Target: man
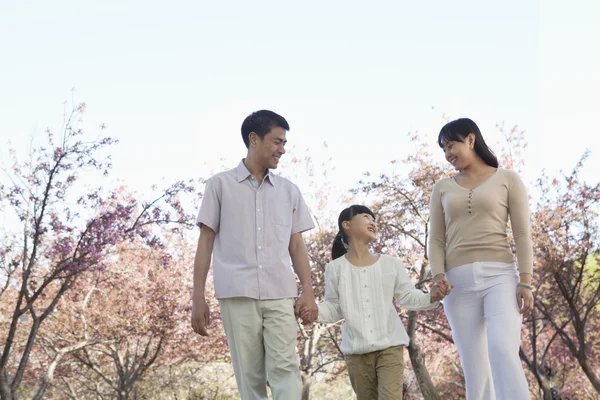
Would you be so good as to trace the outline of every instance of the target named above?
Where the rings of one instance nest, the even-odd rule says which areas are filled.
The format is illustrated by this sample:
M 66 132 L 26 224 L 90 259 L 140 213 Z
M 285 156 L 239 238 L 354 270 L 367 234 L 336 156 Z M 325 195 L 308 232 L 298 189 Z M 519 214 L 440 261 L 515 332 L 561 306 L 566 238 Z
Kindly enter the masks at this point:
M 305 323 L 311 323 L 316 319 L 317 309 L 311 284 L 308 256 L 301 232 L 312 229 L 314 225 L 304 200 L 297 186 L 272 172 L 285 152 L 286 136 L 289 126 L 285 119 L 272 111 L 262 110 L 250 114 L 241 125 L 242 137 L 248 150 L 247 155 L 236 168 L 215 175 L 208 180 L 197 221 L 201 229 L 195 258 L 192 321 L 193 330 L 206 337 L 210 314 L 204 291 L 212 253 L 214 269 L 214 286 L 230 351 L 239 392 L 243 400 L 267 399 L 267 380 L 275 400 L 301 399 L 301 379 L 296 348 L 297 326 L 296 316 L 301 308 L 306 307 L 311 311 Z M 294 299 L 298 294 L 296 280 L 290 264 L 290 260 L 303 288 L 294 308 Z

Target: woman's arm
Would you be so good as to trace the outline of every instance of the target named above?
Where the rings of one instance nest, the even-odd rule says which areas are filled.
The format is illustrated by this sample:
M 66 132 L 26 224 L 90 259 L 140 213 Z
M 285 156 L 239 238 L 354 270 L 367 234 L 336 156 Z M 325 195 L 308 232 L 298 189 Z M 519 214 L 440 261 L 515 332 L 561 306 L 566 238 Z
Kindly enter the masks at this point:
M 517 254 L 518 267 L 520 274 L 520 283 L 516 290 L 517 303 L 521 313 L 526 313 L 532 310 L 534 306 L 534 299 L 531 286 L 533 269 L 533 246 L 531 236 L 530 228 L 529 199 L 527 191 L 521 179 L 516 172 L 512 172 L 512 182 L 509 188 L 509 197 L 508 201 L 509 213 Z
M 521 277 L 526 279 L 526 283 L 530 283 L 533 270 L 533 246 L 531 237 L 530 226 L 529 199 L 526 188 L 518 174 L 513 172 L 512 175 L 512 181 L 509 187 L 508 202 L 508 208 L 513 235 L 516 247 L 518 267 Z
M 445 266 L 445 258 L 446 246 L 445 233 L 446 229 L 444 213 L 441 201 L 440 186 L 440 181 L 434 185 L 430 202 L 430 209 L 429 224 L 430 224 L 427 253 L 433 276 L 436 280 L 444 278 Z

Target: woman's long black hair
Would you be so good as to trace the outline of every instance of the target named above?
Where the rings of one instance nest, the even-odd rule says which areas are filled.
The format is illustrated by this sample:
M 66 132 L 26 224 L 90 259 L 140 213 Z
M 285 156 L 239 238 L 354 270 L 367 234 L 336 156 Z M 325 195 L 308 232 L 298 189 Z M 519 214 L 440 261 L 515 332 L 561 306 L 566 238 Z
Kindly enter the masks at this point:
M 493 151 L 487 145 L 478 127 L 475 122 L 468 118 L 460 118 L 446 124 L 441 130 L 438 136 L 438 145 L 443 149 L 443 142 L 455 141 L 464 142 L 466 137 L 472 132 L 475 136 L 475 142 L 474 149 L 477 155 L 488 165 L 495 168 L 499 166 L 498 160 Z
M 361 205 L 352 205 L 341 212 L 338 219 L 338 226 L 339 230 L 333 242 L 332 249 L 332 261 L 346 254 L 349 240 L 343 229 L 342 223 L 345 221 L 349 221 L 355 216 L 361 214 L 370 214 L 375 220 L 375 215 L 368 207 Z

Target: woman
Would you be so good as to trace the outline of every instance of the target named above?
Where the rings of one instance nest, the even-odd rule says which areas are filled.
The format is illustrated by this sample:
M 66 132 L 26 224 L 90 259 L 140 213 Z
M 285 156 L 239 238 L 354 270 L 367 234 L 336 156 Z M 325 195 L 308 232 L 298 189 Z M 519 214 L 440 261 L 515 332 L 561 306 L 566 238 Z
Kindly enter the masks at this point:
M 435 281 L 446 279 L 455 287 L 444 301 L 444 307 L 460 357 L 465 377 L 468 400 L 521 400 L 530 399 L 528 385 L 519 357 L 520 333 L 523 314 L 533 308 L 532 281 L 533 258 L 528 205 L 528 194 L 522 181 L 516 172 L 498 168 L 498 160 L 485 142 L 477 125 L 467 117 L 447 123 L 439 133 L 438 144 L 444 151 L 446 160 L 458 171 L 458 175 L 436 182 L 432 194 L 430 208 L 429 258 Z M 516 246 L 518 264 L 514 260 L 507 237 L 507 224 L 509 217 Z

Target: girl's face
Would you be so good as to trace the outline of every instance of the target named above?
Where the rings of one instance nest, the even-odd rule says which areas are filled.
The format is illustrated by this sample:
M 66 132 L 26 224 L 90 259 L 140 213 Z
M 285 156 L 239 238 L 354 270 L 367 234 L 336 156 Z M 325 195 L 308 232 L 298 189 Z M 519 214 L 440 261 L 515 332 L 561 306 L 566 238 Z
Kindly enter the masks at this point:
M 376 240 L 377 230 L 377 226 L 373 217 L 367 213 L 355 215 L 350 221 L 344 221 L 342 225 L 347 236 L 352 240 L 370 242 Z

